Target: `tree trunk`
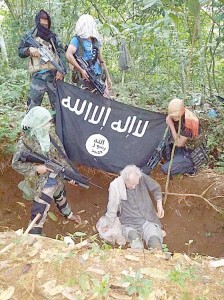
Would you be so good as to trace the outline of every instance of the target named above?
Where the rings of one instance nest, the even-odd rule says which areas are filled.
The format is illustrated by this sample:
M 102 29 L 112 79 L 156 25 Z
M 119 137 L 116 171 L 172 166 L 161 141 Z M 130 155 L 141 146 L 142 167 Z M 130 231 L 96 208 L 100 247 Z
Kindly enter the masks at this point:
M 8 58 L 7 51 L 5 45 L 5 43 L 1 27 L 0 28 L 0 46 L 2 59 L 4 63 L 8 64 Z

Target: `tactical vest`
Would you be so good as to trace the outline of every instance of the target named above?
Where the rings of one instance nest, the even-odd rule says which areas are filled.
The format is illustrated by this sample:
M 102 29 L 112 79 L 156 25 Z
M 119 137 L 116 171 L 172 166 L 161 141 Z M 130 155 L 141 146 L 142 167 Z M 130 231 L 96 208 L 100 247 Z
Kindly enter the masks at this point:
M 28 66 L 28 70 L 30 74 L 43 70 L 55 70 L 55 67 L 49 62 L 45 63 L 41 63 L 41 57 L 30 57 L 29 65 Z M 56 62 L 59 62 L 59 58 L 57 54 L 53 51 L 51 43 L 47 42 L 39 37 L 34 37 L 35 40 L 39 43 L 43 45 L 47 48 L 47 50 L 51 52 L 51 54 Z
M 205 144 L 207 139 L 208 123 L 206 120 L 200 119 L 199 133 L 198 137 L 190 139 L 190 137 L 187 141 L 185 145 L 186 149 L 193 150 L 199 147 L 203 144 Z
M 27 175 L 25 176 L 24 180 L 21 181 L 18 185 L 19 189 L 23 192 L 23 198 L 27 199 L 28 200 L 33 200 L 36 195 L 40 192 L 47 180 L 47 174 L 37 175 L 37 173 L 35 174 L 31 173 L 33 174 Z M 31 138 L 28 135 L 24 134 L 22 139 L 24 145 L 29 147 L 34 152 L 36 152 L 41 154 L 41 149 L 39 143 L 34 140 L 36 139 Z M 59 154 L 56 148 L 52 146 L 51 145 L 50 153 L 52 159 L 59 160 L 60 158 Z M 55 133 L 53 127 L 50 131 L 51 133 L 58 142 L 58 138 L 55 135 Z
M 199 134 L 199 136 L 198 137 L 193 139 L 194 138 L 188 138 L 188 139 L 185 145 L 185 148 L 189 150 L 193 150 L 198 147 L 202 144 L 204 140 L 204 136 L 203 134 Z
M 207 164 L 209 160 L 206 148 L 206 139 L 207 141 L 206 135 L 208 127 L 208 122 L 207 124 L 206 120 L 200 120 L 200 131 L 199 136 L 195 139 L 188 139 L 187 143 L 186 144 L 186 149 L 191 150 L 190 154 L 190 158 L 191 158 L 195 168 L 195 170 L 197 170 L 205 164 Z
M 92 44 L 93 44 L 93 58 L 87 61 L 90 66 L 96 62 L 98 58 L 98 56 L 99 42 L 96 40 L 94 40 Z M 79 71 L 75 69 L 73 65 L 70 63 L 69 62 L 69 67 L 72 71 L 72 82 L 77 84 L 78 83 L 79 83 L 82 78 L 82 77 Z M 78 38 L 79 46 L 76 53 L 79 57 L 82 57 L 84 50 L 83 40 L 80 36 L 76 35 L 74 37 Z M 103 74 L 103 69 L 102 72 Z

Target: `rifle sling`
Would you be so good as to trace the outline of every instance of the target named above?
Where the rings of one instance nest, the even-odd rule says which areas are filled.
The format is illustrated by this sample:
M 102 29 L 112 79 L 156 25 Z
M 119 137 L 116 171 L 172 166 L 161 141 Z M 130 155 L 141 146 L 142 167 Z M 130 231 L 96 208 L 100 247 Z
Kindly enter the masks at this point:
M 75 167 L 72 162 L 60 147 L 56 142 L 50 134 L 50 140 L 53 145 L 57 150 L 62 157 L 63 158 L 64 158 L 72 169 L 72 170 L 78 174 L 79 174 L 78 170 Z
M 23 141 L 25 140 L 22 141 L 24 145 L 27 149 L 33 153 L 37 154 Z
M 79 174 L 78 170 L 75 168 L 72 162 L 63 151 L 56 142 L 50 134 L 50 140 L 53 145 L 57 150 L 62 157 L 63 158 L 64 158 L 75 173 Z M 32 152 L 31 153 L 37 154 L 40 155 L 34 151 L 23 141 L 23 143 L 28 150 Z

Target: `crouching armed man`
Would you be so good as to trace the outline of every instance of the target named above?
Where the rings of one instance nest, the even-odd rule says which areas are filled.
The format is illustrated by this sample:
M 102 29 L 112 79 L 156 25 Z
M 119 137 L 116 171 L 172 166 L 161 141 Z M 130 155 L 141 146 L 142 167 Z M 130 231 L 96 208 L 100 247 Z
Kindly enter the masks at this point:
M 58 161 L 65 167 L 70 168 L 67 162 L 59 152 L 57 147 L 64 151 L 63 146 L 55 132 L 50 112 L 46 109 L 37 105 L 31 109 L 24 117 L 21 124 L 23 129 L 23 133 L 17 144 L 12 163 L 12 168 L 19 173 L 25 176 L 23 188 L 19 185 L 23 192 L 29 190 L 33 201 L 31 209 L 31 216 L 30 221 L 32 221 L 39 213 L 41 216 L 37 223 L 28 233 L 41 235 L 43 227 L 51 204 L 53 201 L 62 215 L 68 219 L 77 223 L 81 223 L 81 218 L 73 212 L 67 202 L 64 181 L 61 177 L 52 170 L 46 167 L 46 165 L 29 162 L 21 162 L 20 157 L 21 153 L 25 151 L 31 151 L 45 156 L 50 159 L 54 159 Z M 51 136 L 57 144 L 56 148 L 51 141 Z M 76 182 L 70 181 L 71 185 Z

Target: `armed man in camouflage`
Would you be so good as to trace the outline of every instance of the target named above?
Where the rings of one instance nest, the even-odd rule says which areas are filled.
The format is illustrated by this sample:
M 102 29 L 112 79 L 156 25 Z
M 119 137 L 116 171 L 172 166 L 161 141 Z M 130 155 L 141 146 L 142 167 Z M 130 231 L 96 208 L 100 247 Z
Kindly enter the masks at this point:
M 40 106 L 42 102 L 45 92 L 47 92 L 50 102 L 52 109 L 55 110 L 56 94 L 56 80 L 63 80 L 63 74 L 55 69 L 55 67 L 49 61 L 44 63 L 41 60 L 40 54 L 37 48 L 33 47 L 29 38 L 31 37 L 40 44 L 45 46 L 49 50 L 53 57 L 56 62 L 60 65 L 63 70 L 66 70 L 66 63 L 64 49 L 62 44 L 57 35 L 50 30 L 51 24 L 51 19 L 47 12 L 41 9 L 37 14 L 35 20 L 35 28 L 31 31 L 26 34 L 22 39 L 18 48 L 19 57 L 24 58 L 29 57 L 30 60 L 28 70 L 32 77 L 29 95 L 29 98 L 27 102 L 28 110 L 35 106 Z
M 23 129 L 23 136 L 18 140 L 16 151 L 13 157 L 12 164 L 12 168 L 21 174 L 25 176 L 25 180 L 26 188 L 23 187 L 24 192 L 27 188 L 33 192 L 33 202 L 31 210 L 31 222 L 39 212 L 42 215 L 36 224 L 30 231 L 29 233 L 36 234 L 41 234 L 51 203 L 54 201 L 61 214 L 70 220 L 80 223 L 81 219 L 79 215 L 74 214 L 68 204 L 65 195 L 65 190 L 64 181 L 55 173 L 44 165 L 36 164 L 28 162 L 21 162 L 19 158 L 22 151 L 32 150 L 34 152 L 46 156 L 50 159 L 54 159 L 67 168 L 71 168 L 65 159 L 61 157 L 54 145 L 51 143 L 50 132 L 59 147 L 64 151 L 63 147 L 53 128 L 51 128 L 52 122 L 52 116 L 48 110 L 40 106 L 36 106 L 29 111 L 25 116 L 21 124 Z M 71 184 L 76 184 L 72 180 Z

